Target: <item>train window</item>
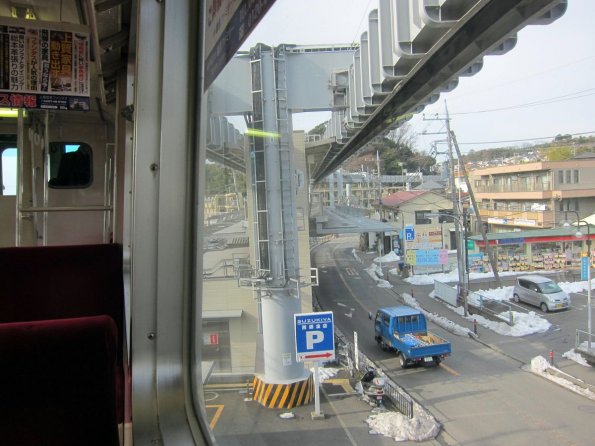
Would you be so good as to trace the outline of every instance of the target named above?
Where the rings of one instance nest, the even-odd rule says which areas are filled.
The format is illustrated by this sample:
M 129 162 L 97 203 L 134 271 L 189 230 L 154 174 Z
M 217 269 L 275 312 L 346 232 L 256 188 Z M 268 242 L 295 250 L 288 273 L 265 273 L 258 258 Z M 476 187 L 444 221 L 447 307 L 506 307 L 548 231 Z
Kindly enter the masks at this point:
M 11 195 L 16 195 L 17 161 L 17 148 L 6 147 L 0 149 L 1 156 L 0 159 L 0 163 L 1 169 L 0 174 L 1 186 L 0 195 L 10 196 Z
M 92 149 L 87 143 L 79 143 L 51 142 L 49 149 L 49 154 L 50 178 L 48 183 L 50 188 L 82 188 L 89 187 L 93 181 L 92 172 Z

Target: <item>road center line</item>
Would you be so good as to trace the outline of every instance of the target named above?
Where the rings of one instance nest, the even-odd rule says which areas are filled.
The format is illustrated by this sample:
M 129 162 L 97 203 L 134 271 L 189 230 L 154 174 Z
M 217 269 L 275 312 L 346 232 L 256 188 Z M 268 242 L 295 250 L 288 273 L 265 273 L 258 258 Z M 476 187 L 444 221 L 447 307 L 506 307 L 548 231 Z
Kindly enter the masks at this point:
M 447 366 L 443 363 L 440 363 L 439 366 L 454 376 L 460 376 L 460 373 L 457 372 L 453 369 Z

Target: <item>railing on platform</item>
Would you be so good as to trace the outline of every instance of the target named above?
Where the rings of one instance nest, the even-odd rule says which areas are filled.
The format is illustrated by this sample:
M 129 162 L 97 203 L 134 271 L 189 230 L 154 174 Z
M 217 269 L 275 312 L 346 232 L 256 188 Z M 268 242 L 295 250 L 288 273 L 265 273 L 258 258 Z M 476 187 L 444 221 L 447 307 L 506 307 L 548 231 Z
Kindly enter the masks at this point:
M 351 376 L 357 376 L 355 372 L 360 372 L 362 376 L 369 368 L 379 369 L 365 354 L 360 351 L 354 351 L 354 346 L 342 333 L 335 328 L 335 336 L 337 355 L 337 362 L 349 369 Z M 411 396 L 406 393 L 402 388 L 395 383 L 388 377 L 384 374 L 385 382 L 385 388 L 384 386 L 385 395 L 396 409 L 404 415 L 411 419 L 414 414 L 414 402 Z M 357 353 L 357 362 L 355 356 Z

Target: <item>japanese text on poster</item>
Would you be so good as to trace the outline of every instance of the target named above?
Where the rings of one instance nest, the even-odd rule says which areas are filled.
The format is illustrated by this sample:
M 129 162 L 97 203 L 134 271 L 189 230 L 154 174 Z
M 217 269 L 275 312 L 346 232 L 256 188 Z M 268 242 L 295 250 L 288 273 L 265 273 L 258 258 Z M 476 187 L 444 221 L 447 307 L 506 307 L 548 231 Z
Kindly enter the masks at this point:
M 1 18 L 0 23 L 0 107 L 53 109 L 60 110 L 89 110 L 90 83 L 89 72 L 89 55 L 90 35 L 84 28 L 51 23 L 23 21 L 16 19 Z M 52 25 L 59 26 L 60 29 L 52 29 Z

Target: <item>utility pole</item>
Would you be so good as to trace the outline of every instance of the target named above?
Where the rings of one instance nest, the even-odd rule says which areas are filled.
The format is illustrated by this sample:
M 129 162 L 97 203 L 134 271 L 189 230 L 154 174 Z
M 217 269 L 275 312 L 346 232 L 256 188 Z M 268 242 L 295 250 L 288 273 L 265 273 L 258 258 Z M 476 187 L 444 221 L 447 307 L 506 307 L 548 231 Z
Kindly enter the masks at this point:
M 382 181 L 381 183 L 380 169 L 379 152 L 377 149 L 377 157 L 376 159 L 377 163 L 378 185 L 378 192 L 379 214 L 380 222 L 382 222 L 382 210 L 383 212 L 382 203 Z M 379 248 L 379 265 L 382 273 L 382 258 L 383 254 L 384 234 L 383 232 L 380 233 Z
M 492 249 L 487 240 L 487 236 L 479 210 L 470 183 L 464 163 L 461 163 L 464 178 L 466 182 L 468 191 L 473 208 L 486 249 L 490 263 L 496 282 L 498 288 L 502 287 L 498 272 L 497 262 Z M 458 159 L 462 159 L 459 147 L 454 132 L 451 132 L 451 138 L 457 153 Z
M 450 121 L 448 111 L 445 102 L 446 114 L 446 125 L 448 133 L 447 141 L 449 148 L 449 161 L 450 175 L 449 179 L 453 188 L 452 192 L 453 208 L 457 209 L 458 200 L 456 191 L 454 189 L 454 162 L 452 148 L 456 149 L 457 157 L 461 161 L 459 165 L 466 183 L 469 195 L 473 208 L 474 213 L 479 227 L 489 260 L 498 288 L 502 286 L 499 276 L 497 262 L 493 251 L 487 240 L 487 235 L 483 223 L 466 170 L 464 163 L 462 161 L 462 156 L 454 132 L 450 127 Z M 455 228 L 457 240 L 460 240 L 459 226 L 455 224 Z M 462 283 L 463 278 L 461 274 L 462 269 L 459 261 L 459 281 Z M 436 120 L 443 121 L 437 115 L 436 118 L 426 119 L 424 116 L 424 120 Z M 457 213 L 460 217 L 460 209 Z
M 459 285 L 459 296 L 464 303 L 465 312 L 465 316 L 467 316 L 466 296 L 467 294 L 466 290 L 467 286 L 465 282 L 465 275 L 466 265 L 464 265 L 466 257 L 464 254 L 466 249 L 464 245 L 467 241 L 462 238 L 463 231 L 461 227 L 461 205 L 458 199 L 458 194 L 455 185 L 455 179 L 454 168 L 455 166 L 453 152 L 453 146 L 451 138 L 450 120 L 447 106 L 445 100 L 445 107 L 446 117 L 445 121 L 447 129 L 447 140 L 449 156 L 450 170 L 450 176 L 451 190 L 453 205 L 453 210 L 457 218 L 454 219 L 455 225 L 455 235 L 459 246 L 457 258 Z

